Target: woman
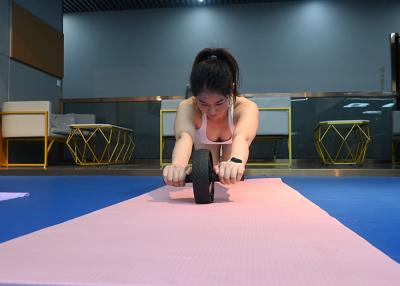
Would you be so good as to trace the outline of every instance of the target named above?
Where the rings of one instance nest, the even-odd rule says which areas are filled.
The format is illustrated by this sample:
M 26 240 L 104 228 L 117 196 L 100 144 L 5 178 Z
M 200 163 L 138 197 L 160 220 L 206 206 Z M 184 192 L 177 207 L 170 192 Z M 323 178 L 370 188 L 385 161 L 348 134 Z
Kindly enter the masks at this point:
M 172 155 L 172 164 L 165 167 L 163 173 L 165 183 L 174 186 L 184 186 L 186 176 L 191 171 L 187 166 L 191 155 L 193 144 L 195 149 L 209 149 L 212 154 L 214 168 L 219 177 L 220 182 L 224 184 L 233 184 L 240 180 L 244 172 L 249 153 L 249 147 L 256 134 L 258 126 L 258 109 L 255 103 L 238 95 L 239 69 L 237 62 L 231 54 L 224 49 L 212 49 L 206 48 L 197 55 L 193 64 L 190 80 L 191 91 L 193 96 L 183 101 L 179 105 L 175 122 L 175 133 L 176 141 Z

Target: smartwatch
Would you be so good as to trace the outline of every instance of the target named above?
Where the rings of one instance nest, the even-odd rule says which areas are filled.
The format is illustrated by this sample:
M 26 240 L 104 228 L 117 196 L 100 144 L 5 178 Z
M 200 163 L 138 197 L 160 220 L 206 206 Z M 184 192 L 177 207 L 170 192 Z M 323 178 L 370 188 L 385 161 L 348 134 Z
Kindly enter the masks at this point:
M 242 163 L 242 160 L 238 158 L 234 157 L 231 157 L 229 161 L 236 163 Z

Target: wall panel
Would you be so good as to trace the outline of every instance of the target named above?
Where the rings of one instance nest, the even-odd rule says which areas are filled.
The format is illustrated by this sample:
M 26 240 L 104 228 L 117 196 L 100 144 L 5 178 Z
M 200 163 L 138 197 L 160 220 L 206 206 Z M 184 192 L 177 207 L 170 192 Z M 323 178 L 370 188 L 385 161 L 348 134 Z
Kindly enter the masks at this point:
M 11 58 L 19 61 L 45 72 L 63 79 L 64 71 L 64 46 L 63 33 L 58 31 L 17 4 L 13 1 L 12 6 L 11 35 Z

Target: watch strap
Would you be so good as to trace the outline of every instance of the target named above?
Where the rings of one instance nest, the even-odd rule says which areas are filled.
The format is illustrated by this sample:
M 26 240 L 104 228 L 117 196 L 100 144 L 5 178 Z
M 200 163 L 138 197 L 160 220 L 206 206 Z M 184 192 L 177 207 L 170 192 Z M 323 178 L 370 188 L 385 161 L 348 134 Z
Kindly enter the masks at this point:
M 235 157 L 231 157 L 229 161 L 236 163 L 243 163 L 241 159 Z

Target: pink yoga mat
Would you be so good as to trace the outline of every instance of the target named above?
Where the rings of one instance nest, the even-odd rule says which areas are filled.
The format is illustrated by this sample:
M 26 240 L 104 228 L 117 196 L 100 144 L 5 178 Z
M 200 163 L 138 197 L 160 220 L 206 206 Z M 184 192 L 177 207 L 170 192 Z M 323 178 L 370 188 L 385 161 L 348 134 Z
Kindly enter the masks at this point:
M 0 244 L 0 284 L 37 285 L 235 285 L 314 285 L 318 286 L 371 285 L 400 285 L 400 265 L 388 257 L 324 211 L 278 179 L 252 179 L 227 187 L 217 185 L 215 203 L 207 205 L 197 205 L 193 203 L 193 195 L 190 187 L 177 189 L 164 187 L 144 195 L 43 230 Z

